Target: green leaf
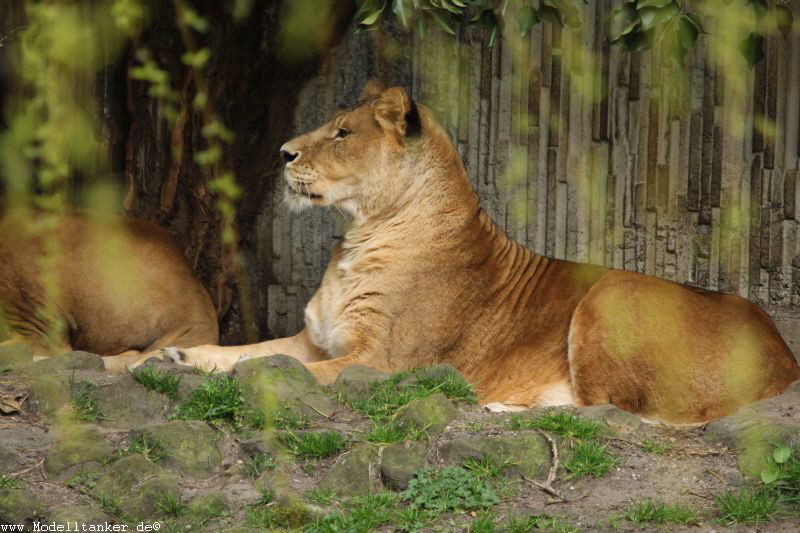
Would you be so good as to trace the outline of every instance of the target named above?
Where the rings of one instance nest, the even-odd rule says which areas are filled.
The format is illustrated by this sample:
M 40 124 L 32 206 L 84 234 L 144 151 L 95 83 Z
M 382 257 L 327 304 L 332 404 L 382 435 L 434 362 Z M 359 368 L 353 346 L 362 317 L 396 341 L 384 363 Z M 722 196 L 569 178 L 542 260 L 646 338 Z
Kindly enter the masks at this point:
M 381 14 L 384 8 L 382 7 L 379 9 L 374 11 L 364 18 L 359 24 L 361 25 L 368 26 L 373 25 L 377 21 Z
M 447 19 L 447 17 L 442 15 L 435 11 L 430 11 L 429 13 L 432 18 L 434 22 L 439 28 L 448 33 L 454 35 L 456 33 L 451 24 Z
M 677 34 L 679 43 L 688 51 L 695 44 L 699 31 L 696 25 L 685 15 L 680 18 L 677 28 Z
M 776 23 L 779 30 L 783 35 L 785 37 L 787 37 L 792 27 L 793 19 L 793 15 L 790 9 L 784 5 L 774 5 Z
M 777 464 L 781 464 L 786 463 L 789 459 L 791 455 L 791 449 L 787 446 L 780 446 L 773 451 L 773 458 Z
M 747 62 L 749 67 L 751 68 L 764 59 L 765 55 L 763 50 L 764 36 L 754 32 L 748 35 L 740 44 L 740 51 Z
M 408 13 L 405 6 L 406 0 L 393 0 L 392 9 L 395 14 L 404 28 L 408 28 Z
M 206 48 L 203 48 L 194 52 L 187 52 L 182 55 L 182 59 L 183 63 L 194 68 L 199 69 L 203 68 L 210 58 L 211 54 L 210 49 Z
M 546 4 L 556 9 L 560 12 L 561 18 L 565 24 L 572 28 L 578 28 L 582 23 L 581 15 L 579 8 L 570 0 L 542 0 L 542 4 Z
M 525 6 L 516 13 L 516 18 L 521 36 L 525 36 L 533 26 L 541 22 L 541 20 L 536 9 L 531 6 Z
M 774 468 L 770 468 L 761 472 L 761 479 L 764 484 L 768 485 L 776 481 L 779 475 L 778 470 Z

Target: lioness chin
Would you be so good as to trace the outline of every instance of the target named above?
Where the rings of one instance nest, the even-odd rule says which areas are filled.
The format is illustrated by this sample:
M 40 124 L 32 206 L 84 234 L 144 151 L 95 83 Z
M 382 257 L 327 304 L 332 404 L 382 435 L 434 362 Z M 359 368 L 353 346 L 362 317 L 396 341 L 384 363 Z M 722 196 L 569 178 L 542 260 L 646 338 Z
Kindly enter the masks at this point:
M 698 423 L 730 413 L 742 404 L 777 394 L 800 375 L 795 359 L 767 315 L 747 299 L 684 286 L 645 275 L 541 257 L 508 238 L 481 208 L 456 149 L 428 109 L 411 101 L 400 87 L 382 91 L 370 84 L 362 101 L 316 130 L 289 141 L 280 149 L 286 164 L 287 200 L 292 207 L 333 206 L 353 217 L 351 225 L 333 253 L 321 285 L 305 309 L 305 329 L 294 337 L 237 347 L 203 346 L 169 352 L 189 364 L 227 369 L 240 359 L 283 353 L 298 357 L 323 382 L 331 382 L 344 366 L 357 362 L 391 372 L 444 361 L 458 368 L 475 387 L 483 403 L 499 402 L 508 406 L 617 404 L 622 409 L 672 423 Z

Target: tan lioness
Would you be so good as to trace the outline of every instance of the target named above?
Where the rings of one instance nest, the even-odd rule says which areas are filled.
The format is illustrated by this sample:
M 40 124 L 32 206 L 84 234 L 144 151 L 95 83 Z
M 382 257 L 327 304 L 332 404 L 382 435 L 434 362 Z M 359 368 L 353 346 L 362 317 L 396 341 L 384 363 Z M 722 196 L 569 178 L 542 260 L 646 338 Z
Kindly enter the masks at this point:
M 334 206 L 352 217 L 351 225 L 333 254 L 320 287 L 305 309 L 305 329 L 294 337 L 238 347 L 203 346 L 166 353 L 191 364 L 228 369 L 239 359 L 282 353 L 298 357 L 324 382 L 331 382 L 344 366 L 358 362 L 390 372 L 444 361 L 456 367 L 475 385 L 482 402 L 522 407 L 563 404 L 587 405 L 611 403 L 631 412 L 673 423 L 698 423 L 729 413 L 743 404 L 779 393 L 800 375 L 796 361 L 767 315 L 747 299 L 693 288 L 635 273 L 541 257 L 508 238 L 481 207 L 457 151 L 428 109 L 411 101 L 401 87 L 380 91 L 371 87 L 363 100 L 318 129 L 287 142 L 280 150 L 286 163 L 287 199 L 292 207 Z
M 48 216 L 36 211 L 15 209 L 6 213 L 0 223 L 0 310 L 13 336 L 7 343 L 22 343 L 30 345 L 37 356 L 46 356 L 72 349 L 79 349 L 103 355 L 125 355 L 106 359 L 109 370 L 121 370 L 144 354 L 168 346 L 189 346 L 218 342 L 217 317 L 209 295 L 194 274 L 183 254 L 169 234 L 154 224 L 143 220 L 92 213 L 53 215 Z

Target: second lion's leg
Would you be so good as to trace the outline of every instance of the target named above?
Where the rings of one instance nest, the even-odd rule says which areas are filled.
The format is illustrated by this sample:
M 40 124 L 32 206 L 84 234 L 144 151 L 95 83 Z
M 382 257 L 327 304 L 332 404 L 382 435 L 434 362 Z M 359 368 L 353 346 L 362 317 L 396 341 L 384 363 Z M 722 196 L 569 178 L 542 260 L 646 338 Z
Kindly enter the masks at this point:
M 204 345 L 186 348 L 180 347 L 171 347 L 165 348 L 158 353 L 145 354 L 142 358 L 132 364 L 131 368 L 139 365 L 154 355 L 162 359 L 169 358 L 180 364 L 190 365 L 207 370 L 229 371 L 239 360 L 249 359 L 279 354 L 285 354 L 296 358 L 305 363 L 319 360 L 323 358 L 321 352 L 310 340 L 305 330 L 298 334 L 292 337 L 277 339 L 249 345 L 231 346 Z

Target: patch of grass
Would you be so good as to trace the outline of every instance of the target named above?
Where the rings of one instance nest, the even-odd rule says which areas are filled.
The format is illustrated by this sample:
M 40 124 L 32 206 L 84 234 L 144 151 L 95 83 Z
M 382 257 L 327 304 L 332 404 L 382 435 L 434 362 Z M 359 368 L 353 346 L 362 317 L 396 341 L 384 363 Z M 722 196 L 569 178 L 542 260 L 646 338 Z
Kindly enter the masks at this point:
M 784 503 L 794 506 L 800 506 L 800 450 L 784 445 L 780 445 L 775 448 L 768 460 L 768 468 L 761 473 L 761 477 L 767 488 L 781 498 Z
M 416 477 L 410 481 L 407 490 L 400 494 L 404 500 L 409 501 L 409 509 L 426 509 L 439 513 L 449 510 L 468 510 L 490 507 L 499 501 L 494 489 L 484 480 L 480 479 L 475 473 L 463 468 L 450 466 L 439 469 L 427 469 L 417 472 Z
M 109 514 L 113 516 L 119 516 L 121 512 L 120 500 L 117 494 L 104 494 L 97 500 L 103 510 Z
M 458 402 L 477 403 L 477 398 L 470 384 L 466 381 L 455 371 L 446 372 L 436 375 L 421 373 L 417 382 L 400 387 L 399 383 L 412 374 L 419 371 L 403 371 L 393 375 L 387 380 L 372 384 L 371 394 L 357 398 L 349 398 L 337 393 L 338 399 L 352 409 L 359 412 L 376 421 L 390 421 L 398 411 L 411 402 L 440 392 L 450 399 Z
M 502 531 L 509 533 L 527 533 L 533 530 L 546 530 L 555 533 L 578 533 L 580 529 L 563 519 L 542 513 L 541 514 L 523 517 L 513 515 L 509 516 L 507 521 Z
M 477 404 L 477 398 L 471 385 L 455 370 L 450 370 L 434 375 L 425 373 L 424 371 L 419 373 L 418 382 L 416 386 L 429 392 L 429 394 L 440 392 L 453 401 L 473 404 Z
M 152 462 L 157 463 L 164 459 L 166 452 L 161 444 L 154 440 L 148 440 L 146 436 L 141 435 L 136 438 L 131 439 L 128 447 L 127 454 L 132 454 L 139 453 L 143 455 Z
M 268 505 L 274 502 L 276 497 L 275 491 L 269 488 L 262 488 L 260 491 L 260 495 L 259 500 L 254 505 Z
M 253 478 L 258 478 L 265 470 L 273 470 L 276 466 L 276 461 L 273 455 L 261 452 L 256 452 L 251 458 L 247 465 L 247 471 L 249 476 Z
M 132 372 L 132 376 L 137 382 L 150 389 L 165 395 L 172 399 L 176 397 L 181 380 L 181 375 L 168 372 L 163 372 L 150 365 L 145 365 L 136 369 Z
M 754 488 L 750 487 L 734 491 L 730 490 L 715 497 L 716 504 L 720 514 L 717 521 L 723 525 L 742 524 L 752 524 L 772 521 L 779 511 L 780 498 L 770 491 L 764 488 Z
M 80 421 L 95 422 L 98 420 L 104 419 L 104 415 L 100 410 L 96 399 L 96 395 L 98 388 L 95 384 L 89 383 L 83 383 L 78 390 L 71 394 L 70 405 L 72 410 Z
M 470 531 L 474 533 L 494 533 L 497 529 L 497 514 L 493 510 L 489 509 L 478 512 L 477 517 L 472 521 Z
M 319 459 L 331 456 L 336 454 L 345 448 L 347 440 L 342 434 L 335 431 L 323 431 L 325 432 L 296 434 L 292 432 L 283 433 L 280 437 L 281 442 L 285 445 L 293 455 L 303 458 Z
M 274 426 L 279 429 L 290 430 L 301 430 L 311 427 L 313 420 L 311 416 L 299 409 L 286 405 L 284 405 L 275 412 L 273 419 Z
M 487 455 L 480 459 L 468 458 L 463 463 L 464 468 L 474 473 L 478 478 L 483 479 L 496 478 L 502 475 L 504 470 L 519 463 L 503 456 L 496 457 Z
M 19 480 L 15 477 L 7 475 L 2 475 L 0 478 L 0 489 L 12 489 L 19 488 L 20 484 Z
M 185 420 L 198 419 L 217 425 L 226 424 L 236 428 L 242 427 L 245 416 L 245 405 L 238 382 L 232 377 L 225 375 L 212 375 L 207 377 L 201 386 L 193 391 L 184 403 L 178 406 L 170 417 Z
M 579 443 L 573 448 L 571 456 L 562 463 L 571 478 L 577 478 L 585 476 L 591 476 L 596 478 L 601 477 L 607 473 L 620 462 L 620 459 L 607 451 L 607 444 L 603 444 L 596 441 L 588 441 Z
M 379 492 L 371 495 L 348 499 L 343 505 L 344 511 L 330 513 L 319 518 L 307 526 L 306 531 L 310 533 L 338 533 L 342 532 L 353 533 L 367 533 L 385 524 L 391 520 L 394 514 L 392 510 L 397 505 L 398 499 L 397 495 L 389 492 Z
M 435 517 L 436 513 L 428 510 L 416 509 L 404 509 L 395 511 L 391 519 L 391 523 L 397 527 L 399 531 L 408 532 L 415 532 L 427 527 Z
M 668 504 L 661 502 L 656 502 L 650 499 L 636 502 L 622 515 L 628 520 L 637 524 L 650 523 L 661 525 L 668 523 L 678 523 L 688 525 L 694 525 L 698 524 L 701 518 L 700 513 L 678 503 Z
M 305 493 L 305 497 L 307 500 L 322 506 L 330 506 L 337 498 L 337 492 L 331 489 L 325 489 L 315 488 Z
M 419 430 L 415 428 L 403 428 L 393 421 L 382 423 L 374 423 L 372 429 L 363 435 L 365 441 L 382 444 L 391 444 L 408 440 L 420 440 L 428 434 L 423 430 Z
M 156 502 L 156 506 L 159 513 L 173 517 L 179 517 L 184 513 L 186 506 L 181 500 L 180 495 L 170 492 L 168 492 L 163 495 L 161 499 Z
M 508 428 L 513 430 L 528 429 L 540 429 L 567 438 L 579 440 L 590 440 L 600 436 L 602 426 L 598 422 L 581 418 L 573 414 L 562 411 L 552 411 L 530 419 L 517 415 L 512 415 L 508 423 Z
M 662 441 L 648 437 L 644 437 L 641 441 L 641 447 L 650 453 L 658 455 L 664 455 L 668 453 L 672 450 L 672 446 L 670 443 Z

